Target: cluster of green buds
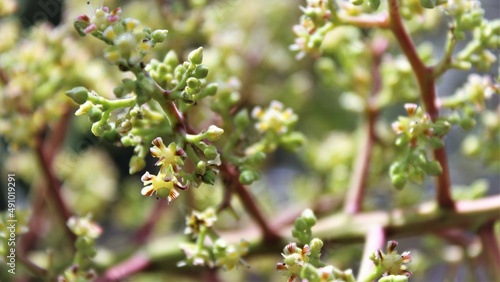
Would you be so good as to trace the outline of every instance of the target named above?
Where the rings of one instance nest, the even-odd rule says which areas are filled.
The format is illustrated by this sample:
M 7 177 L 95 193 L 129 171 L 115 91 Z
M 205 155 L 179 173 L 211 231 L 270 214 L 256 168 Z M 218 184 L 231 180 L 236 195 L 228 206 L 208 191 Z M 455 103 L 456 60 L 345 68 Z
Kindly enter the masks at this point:
M 243 240 L 238 243 L 228 243 L 224 240 L 213 230 L 213 226 L 217 220 L 217 216 L 214 209 L 209 208 L 202 212 L 193 211 L 191 215 L 186 218 L 186 227 L 184 233 L 191 236 L 197 241 L 194 243 L 185 243 L 180 245 L 186 256 L 186 259 L 176 263 L 180 267 L 188 265 L 195 266 L 221 267 L 225 270 L 230 270 L 240 263 L 246 265 L 242 257 L 248 253 L 249 243 Z M 211 246 L 206 242 L 211 241 Z
M 135 30 L 139 25 L 139 21 L 131 18 L 122 19 L 122 12 L 121 8 L 117 8 L 111 11 L 105 6 L 97 9 L 94 11 L 91 7 L 91 16 L 81 15 L 75 20 L 74 25 L 78 33 L 82 36 L 89 34 L 105 42 L 108 46 L 104 51 L 104 56 L 109 63 L 118 65 L 123 69 L 128 69 L 132 67 L 137 66 L 156 44 L 163 42 L 166 38 L 167 34 L 167 30 L 157 30 L 153 31 L 149 28 L 145 28 L 139 32 Z
M 453 1 L 442 1 L 444 11 L 451 16 L 452 22 L 450 25 L 450 32 L 451 36 L 448 40 L 447 49 L 446 53 L 451 57 L 456 40 L 464 40 L 468 37 L 466 33 L 472 33 L 472 38 L 463 49 L 454 56 L 452 60 L 449 60 L 450 65 L 455 68 L 468 70 L 472 67 L 480 71 L 489 71 L 497 59 L 495 55 L 490 51 L 500 48 L 500 19 L 490 20 L 484 19 L 484 11 L 481 7 L 480 1 L 474 0 L 457 0 Z M 424 2 L 428 2 L 436 4 L 434 0 L 424 0 Z
M 481 7 L 480 1 L 474 0 L 457 0 L 453 1 L 440 1 L 444 2 L 443 7 L 446 13 L 453 18 L 453 28 L 454 26 L 453 34 L 457 39 L 461 40 L 465 39 L 465 31 L 471 30 L 481 25 L 482 21 L 483 21 L 484 11 Z M 422 0 L 422 4 L 427 8 L 433 8 L 437 4 L 435 0 Z
M 63 282 L 76 281 L 93 281 L 96 277 L 96 273 L 91 268 L 92 260 L 97 254 L 95 243 L 95 239 L 99 237 L 102 232 L 101 227 L 95 223 L 91 221 L 90 215 L 85 217 L 72 217 L 68 220 L 67 225 L 72 232 L 78 237 L 75 243 L 76 251 L 73 263 L 57 280 Z
M 215 95 L 217 91 L 217 84 L 207 84 L 208 67 L 203 64 L 203 47 L 196 49 L 189 53 L 188 60 L 180 63 L 175 52 L 169 51 L 161 62 L 154 59 L 148 64 L 143 63 L 144 57 L 156 44 L 165 40 L 167 34 L 166 30 L 153 30 L 146 28 L 139 32 L 135 30 L 139 23 L 136 19 L 122 18 L 122 11 L 119 7 L 111 12 L 106 6 L 91 11 L 91 16 L 82 15 L 75 20 L 75 27 L 81 36 L 90 34 L 106 43 L 105 56 L 109 62 L 118 66 L 121 71 L 130 71 L 135 75 L 135 79 L 127 78 L 122 80 L 122 84 L 116 87 L 113 92 L 117 99 L 108 99 L 83 87 L 77 87 L 65 93 L 81 106 L 75 115 L 86 115 L 93 124 L 91 129 L 94 134 L 118 145 L 134 147 L 134 155 L 130 161 L 130 174 L 137 172 L 145 167 L 145 158 L 149 150 L 158 161 L 156 164 L 160 169 L 157 174 L 147 172 L 141 177 L 145 187 L 141 190 L 142 195 L 168 199 L 169 203 L 179 196 L 179 190 L 184 190 L 191 186 L 197 187 L 202 183 L 214 184 L 221 160 L 218 150 L 211 142 L 217 141 L 225 130 L 213 125 L 195 135 L 184 121 L 184 114 L 191 106 L 202 98 Z M 187 170 L 184 161 L 188 159 L 192 162 Z M 163 139 L 171 141 L 165 144 Z
M 203 48 L 201 47 L 191 52 L 188 56 L 188 61 L 180 64 L 177 56 L 174 51 L 169 51 L 161 62 L 154 58 L 146 67 L 146 71 L 148 71 L 153 79 L 164 89 L 171 89 L 169 92 L 169 99 L 182 101 L 184 103 L 183 108 L 193 104 L 205 97 L 215 95 L 217 91 L 217 86 L 215 83 L 207 84 L 206 78 L 209 71 L 208 67 L 202 63 L 203 57 Z
M 302 281 L 320 282 L 339 281 L 345 281 L 354 282 L 355 280 L 351 270 L 342 271 L 330 265 L 327 265 L 320 260 L 321 250 L 323 246 L 323 242 L 317 238 L 312 238 L 311 228 L 316 224 L 316 218 L 314 214 L 311 210 L 307 209 L 302 213 L 300 217 L 296 219 L 292 233 L 293 237 L 297 238 L 303 246 L 302 248 L 298 247 L 296 243 L 291 243 L 285 246 L 282 254 L 283 258 L 283 262 L 279 262 L 276 267 L 278 271 L 282 272 L 287 277 L 289 282 L 293 282 L 297 278 L 303 279 Z
M 304 57 L 306 53 L 314 55 L 319 55 L 322 42 L 325 35 L 333 26 L 329 20 L 332 15 L 332 12 L 329 8 L 329 0 L 307 0 L 307 7 L 300 7 L 303 13 L 300 19 L 300 24 L 294 25 L 293 30 L 296 36 L 295 43 L 289 47 L 293 51 L 300 51 L 297 55 L 297 59 Z
M 383 253 L 380 249 L 369 258 L 374 262 L 376 268 L 375 272 L 379 274 L 384 276 L 383 280 L 378 280 L 381 281 L 387 282 L 392 281 L 407 281 L 412 273 L 407 270 L 407 265 L 405 264 L 411 263 L 412 259 L 409 252 L 407 251 L 400 254 L 395 250 L 399 242 L 393 241 L 389 241 L 387 245 L 386 253 Z
M 421 184 L 426 174 L 431 175 L 438 175 L 442 173 L 442 169 L 438 161 L 427 159 L 427 150 L 426 146 L 436 149 L 442 148 L 444 144 L 442 137 L 450 130 L 451 126 L 449 122 L 444 120 L 439 120 L 433 123 L 430 119 L 428 115 L 424 113 L 422 109 L 415 104 L 405 104 L 405 108 L 408 114 L 407 118 L 400 116 L 397 121 L 392 124 L 393 130 L 399 135 L 396 139 L 395 144 L 399 147 L 405 148 L 402 159 L 394 162 L 390 168 L 390 175 L 391 181 L 396 188 L 400 189 L 404 188 L 408 180 L 416 183 Z
M 245 150 L 245 156 L 238 161 L 238 165 L 241 172 L 240 177 L 240 181 L 244 184 L 250 184 L 259 178 L 259 175 L 255 168 L 259 164 L 264 160 L 266 154 L 276 150 L 279 145 L 286 149 L 293 150 L 305 143 L 305 138 L 301 133 L 291 130 L 299 117 L 289 108 L 285 108 L 281 102 L 275 101 L 271 101 L 270 105 L 266 110 L 257 105 L 252 111 L 251 116 L 256 119 L 255 128 L 261 135 L 260 140 L 249 146 Z M 249 124 L 249 118 L 247 110 L 242 110 L 235 117 L 235 123 L 239 129 Z

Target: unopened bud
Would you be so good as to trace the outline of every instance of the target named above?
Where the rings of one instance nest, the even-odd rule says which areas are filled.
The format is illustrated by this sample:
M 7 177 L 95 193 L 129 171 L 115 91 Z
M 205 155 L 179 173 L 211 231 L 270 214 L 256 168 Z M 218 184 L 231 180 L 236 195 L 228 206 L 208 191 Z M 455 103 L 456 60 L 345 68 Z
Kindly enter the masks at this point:
M 224 132 L 224 130 L 214 125 L 210 125 L 206 132 L 206 138 L 210 141 L 217 141 Z
M 156 42 L 162 42 L 166 39 L 168 32 L 168 30 L 155 30 L 152 34 L 152 39 Z
M 83 104 L 87 101 L 88 95 L 88 91 L 85 87 L 79 86 L 80 87 L 76 87 L 70 90 L 65 92 L 66 95 L 71 98 L 78 104 Z
M 207 66 L 201 64 L 197 66 L 194 72 L 194 76 L 197 78 L 203 78 L 207 77 L 209 70 Z
M 94 123 L 99 121 L 100 119 L 101 121 L 102 115 L 103 113 L 101 109 L 97 107 L 92 107 L 88 113 L 89 120 Z
M 202 63 L 203 57 L 203 47 L 199 47 L 198 49 L 191 51 L 189 55 L 188 56 L 188 60 L 194 64 L 196 64 L 197 65 Z

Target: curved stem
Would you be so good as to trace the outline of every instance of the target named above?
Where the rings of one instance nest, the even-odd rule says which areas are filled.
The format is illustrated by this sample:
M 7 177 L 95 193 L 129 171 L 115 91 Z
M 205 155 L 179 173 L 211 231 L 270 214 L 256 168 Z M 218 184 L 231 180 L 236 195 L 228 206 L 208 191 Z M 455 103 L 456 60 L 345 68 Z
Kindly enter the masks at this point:
M 235 169 L 230 167 L 226 164 L 222 164 L 221 169 L 229 178 L 229 186 L 233 187 L 234 191 L 239 197 L 243 205 L 247 211 L 260 227 L 263 234 L 264 240 L 266 242 L 278 242 L 281 240 L 281 236 L 277 232 L 269 223 L 265 218 L 261 211 L 257 205 L 254 199 L 245 186 L 240 183 L 239 178 L 239 173 L 236 172 Z
M 422 100 L 426 111 L 432 121 L 435 121 L 439 116 L 439 109 L 436 102 L 435 81 L 433 68 L 426 67 L 418 55 L 414 45 L 409 35 L 405 29 L 400 14 L 399 9 L 398 0 L 388 0 L 389 4 L 390 25 L 390 29 L 394 35 L 401 49 L 407 58 L 417 79 L 420 90 Z M 442 174 L 436 177 L 437 189 L 437 201 L 440 207 L 444 209 L 454 209 L 454 202 L 451 195 L 451 183 L 445 147 L 438 149 L 434 150 L 434 159 L 439 162 L 443 170 Z
M 374 143 L 376 138 L 375 129 L 375 125 L 378 114 L 378 110 L 375 101 L 382 87 L 380 69 L 381 58 L 388 46 L 388 41 L 381 38 L 376 38 L 371 45 L 373 60 L 371 73 L 373 78 L 372 89 L 368 100 L 365 121 L 365 125 L 363 129 L 361 141 L 359 145 L 358 153 L 349 189 L 345 200 L 344 209 L 345 212 L 351 214 L 359 212 L 362 208 L 362 202 L 367 181 Z

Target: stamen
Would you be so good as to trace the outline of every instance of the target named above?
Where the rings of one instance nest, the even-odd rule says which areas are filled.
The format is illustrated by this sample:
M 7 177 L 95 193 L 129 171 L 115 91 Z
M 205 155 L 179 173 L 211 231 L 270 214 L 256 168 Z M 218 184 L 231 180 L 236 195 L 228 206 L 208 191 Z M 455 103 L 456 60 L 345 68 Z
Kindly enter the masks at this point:
M 89 8 L 90 12 L 92 16 L 95 16 L 94 10 L 90 2 L 91 1 L 87 1 L 87 5 Z

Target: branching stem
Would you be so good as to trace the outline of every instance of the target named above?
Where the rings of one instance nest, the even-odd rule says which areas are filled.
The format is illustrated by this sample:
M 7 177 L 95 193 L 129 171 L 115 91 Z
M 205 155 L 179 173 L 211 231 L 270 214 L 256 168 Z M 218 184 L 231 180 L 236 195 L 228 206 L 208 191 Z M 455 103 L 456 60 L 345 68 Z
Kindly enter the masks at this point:
M 417 79 L 420 90 L 422 100 L 426 111 L 432 121 L 436 121 L 439 116 L 439 109 L 436 102 L 437 98 L 435 90 L 435 81 L 433 68 L 426 67 L 418 55 L 415 46 L 405 28 L 400 15 L 398 0 L 388 0 L 389 4 L 390 25 L 390 29 L 394 35 L 401 49 L 407 58 Z M 440 164 L 442 168 L 442 174 L 436 177 L 437 187 L 437 201 L 440 207 L 444 209 L 454 209 L 454 202 L 451 195 L 451 183 L 447 158 L 445 147 L 434 150 L 434 157 Z

